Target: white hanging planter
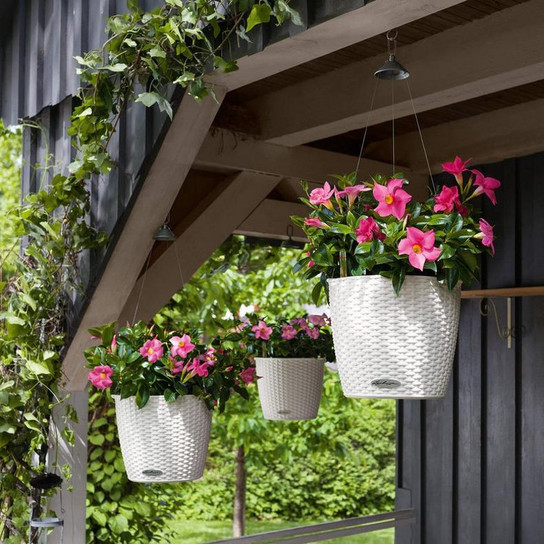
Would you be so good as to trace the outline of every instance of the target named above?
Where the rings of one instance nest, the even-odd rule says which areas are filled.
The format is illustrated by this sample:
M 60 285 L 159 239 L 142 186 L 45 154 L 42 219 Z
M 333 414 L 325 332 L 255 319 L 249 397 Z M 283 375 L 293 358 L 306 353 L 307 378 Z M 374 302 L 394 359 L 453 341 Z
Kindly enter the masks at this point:
M 258 390 L 262 409 L 265 419 L 274 420 L 303 420 L 314 419 L 318 414 L 323 386 L 324 359 L 306 358 L 255 358 Z
M 450 379 L 457 338 L 460 308 L 460 284 L 451 293 L 433 277 L 421 276 L 407 276 L 398 297 L 394 292 L 390 279 L 377 275 L 329 279 L 330 306 L 335 353 L 343 391 L 346 397 L 397 398 L 439 398 L 445 396 Z
M 135 397 L 131 397 L 121 400 L 118 395 L 114 395 L 120 443 L 124 462 L 129 480 L 137 482 L 169 482 L 195 480 L 202 477 L 208 449 L 212 413 L 203 401 L 192 395 L 181 396 L 171 403 L 167 403 L 163 396 L 151 396 L 147 404 L 141 409 L 137 407 Z

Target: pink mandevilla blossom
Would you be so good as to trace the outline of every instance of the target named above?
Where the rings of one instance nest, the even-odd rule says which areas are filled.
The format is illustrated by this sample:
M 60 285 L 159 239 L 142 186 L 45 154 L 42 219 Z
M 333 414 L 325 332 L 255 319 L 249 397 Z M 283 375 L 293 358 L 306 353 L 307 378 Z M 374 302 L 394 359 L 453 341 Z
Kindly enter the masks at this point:
M 424 232 L 414 227 L 407 227 L 407 237 L 402 240 L 399 244 L 399 255 L 409 255 L 409 262 L 413 267 L 423 271 L 424 265 L 426 261 L 436 261 L 442 251 L 438 248 L 434 247 L 435 239 L 434 231 Z
M 358 185 L 345 187 L 342 191 L 337 191 L 337 197 L 346 197 L 347 195 L 349 206 L 351 208 L 357 196 L 362 192 L 371 191 L 370 187 L 360 184 Z
M 330 226 L 323 222 L 318 218 L 305 218 L 304 223 L 305 221 L 305 225 L 312 227 L 319 228 L 330 228 L 328 227 Z
M 310 323 L 314 325 L 315 326 L 321 327 L 326 325 L 326 317 L 328 317 L 324 314 L 320 315 L 314 315 L 316 314 L 312 315 L 309 315 L 308 319 Z
M 240 377 L 246 385 L 250 384 L 254 381 L 256 370 L 254 367 L 248 367 L 240 373 Z
M 369 242 L 375 238 L 382 240 L 386 237 L 380 230 L 379 226 L 374 219 L 370 217 L 366 218 L 362 217 L 360 220 L 359 226 L 355 229 L 356 239 L 358 243 Z
M 307 257 L 309 257 L 310 259 L 308 263 L 308 268 L 310 268 L 314 266 L 315 264 L 313 260 L 311 259 L 311 254 L 310 252 L 306 252 Z
M 473 159 L 469 159 L 464 161 L 458 156 L 456 156 L 453 162 L 448 162 L 442 163 L 443 172 L 447 172 L 455 176 L 458 182 L 461 183 L 462 179 L 462 173 L 467 170 L 467 164 Z
M 103 390 L 111 387 L 112 383 L 111 377 L 113 374 L 113 369 L 107 365 L 97 366 L 92 370 L 88 373 L 88 378 L 92 385 L 98 389 Z
M 295 328 L 291 325 L 283 325 L 282 327 L 282 331 L 281 335 L 282 339 L 287 340 L 292 340 L 297 334 L 297 332 Z
M 412 198 L 408 193 L 401 188 L 404 182 L 402 179 L 391 179 L 386 186 L 376 183 L 373 190 L 374 198 L 378 201 L 378 205 L 375 210 L 381 217 L 385 217 L 392 215 L 399 220 L 403 218 L 407 204 Z
M 306 331 L 307 336 L 313 339 L 317 339 L 318 338 L 320 333 L 319 328 L 315 327 L 311 328 L 308 328 Z
M 472 170 L 476 177 L 474 184 L 476 188 L 473 195 L 478 195 L 483 193 L 487 195 L 494 206 L 497 202 L 495 194 L 495 190 L 496 190 L 500 187 L 501 183 L 500 181 L 494 178 L 489 177 L 485 177 L 480 171 L 476 170 Z
M 494 235 L 493 228 L 485 219 L 479 219 L 479 226 L 482 233 L 476 237 L 482 237 L 482 244 L 487 247 L 490 247 L 492 251 L 492 254 L 495 254 L 494 241 Z
M 142 356 L 147 358 L 150 363 L 154 363 L 158 360 L 163 356 L 163 347 L 161 342 L 156 337 L 151 340 L 147 340 L 144 344 L 139 351 Z
M 324 205 L 328 207 L 332 207 L 330 200 L 336 190 L 327 182 L 325 182 L 323 188 L 317 188 L 311 191 L 309 196 L 309 200 L 311 204 L 316 205 Z
M 193 358 L 191 364 L 187 365 L 186 370 L 195 374 L 201 377 L 207 377 L 209 373 L 208 367 L 213 366 L 213 362 L 207 363 L 209 362 L 203 362 L 198 358 Z
M 171 351 L 172 356 L 178 356 L 184 358 L 196 347 L 191 341 L 190 335 L 184 334 L 181 337 L 175 336 L 170 339 L 170 343 L 172 344 Z
M 258 324 L 253 326 L 252 330 L 255 334 L 256 338 L 264 340 L 269 340 L 270 336 L 272 332 L 272 328 L 267 326 L 267 325 L 263 320 L 259 320 Z
M 291 320 L 291 324 L 293 325 L 297 325 L 300 329 L 304 331 L 308 329 L 308 323 L 306 319 L 301 317 L 299 318 L 295 318 Z
M 216 360 L 217 362 L 217 358 L 215 354 L 217 351 L 214 347 L 209 347 L 203 357 L 202 360 L 208 363 L 215 363 Z
M 460 207 L 459 192 L 457 186 L 451 187 L 443 186 L 441 192 L 433 197 L 436 203 L 434 207 L 434 212 L 442 212 L 451 213 L 455 206 Z
M 173 367 L 171 370 L 172 374 L 174 374 L 181 373 L 184 369 L 185 361 L 183 360 L 178 360 L 171 357 L 169 357 L 169 358 L 173 365 Z

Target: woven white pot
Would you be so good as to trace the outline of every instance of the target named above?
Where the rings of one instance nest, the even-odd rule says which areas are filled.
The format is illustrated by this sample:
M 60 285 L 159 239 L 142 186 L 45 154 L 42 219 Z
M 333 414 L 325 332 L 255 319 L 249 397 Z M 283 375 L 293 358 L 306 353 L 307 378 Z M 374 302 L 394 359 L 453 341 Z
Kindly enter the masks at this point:
M 163 396 L 151 396 L 147 404 L 141 409 L 137 407 L 135 397 L 130 397 L 122 400 L 115 394 L 116 412 L 120 443 L 128 478 L 136 482 L 169 482 L 193 480 L 199 479 L 203 474 L 209 443 L 212 413 L 203 401 L 192 395 L 180 397 L 171 403 L 166 403 Z
M 450 379 L 457 338 L 460 307 L 460 284 L 451 293 L 433 277 L 407 275 L 399 296 L 395 294 L 390 279 L 378 275 L 329 279 L 330 305 L 334 346 L 343 391 L 346 397 L 397 398 L 439 398 L 445 396 Z
M 323 385 L 324 359 L 304 358 L 255 358 L 258 390 L 262 409 L 265 419 L 274 420 L 301 420 L 314 419 L 318 413 Z

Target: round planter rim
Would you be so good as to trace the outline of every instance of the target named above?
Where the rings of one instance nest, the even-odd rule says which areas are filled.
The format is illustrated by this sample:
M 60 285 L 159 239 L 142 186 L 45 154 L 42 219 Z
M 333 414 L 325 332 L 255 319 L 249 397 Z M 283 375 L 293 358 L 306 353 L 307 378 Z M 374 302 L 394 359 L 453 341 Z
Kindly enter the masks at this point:
M 322 363 L 326 362 L 326 359 L 322 357 L 255 357 L 255 361 L 259 360 L 260 361 L 265 361 L 270 360 L 290 362 L 303 361 L 307 362 L 314 361 L 317 363 Z
M 374 274 L 370 275 L 351 276 L 336 278 L 331 278 L 327 279 L 328 283 L 344 282 L 349 281 L 363 280 L 386 281 L 391 283 L 391 279 L 378 274 Z M 430 280 L 437 283 L 442 286 L 447 287 L 443 284 L 439 283 L 436 276 L 408 275 L 406 275 L 404 281 L 428 281 Z

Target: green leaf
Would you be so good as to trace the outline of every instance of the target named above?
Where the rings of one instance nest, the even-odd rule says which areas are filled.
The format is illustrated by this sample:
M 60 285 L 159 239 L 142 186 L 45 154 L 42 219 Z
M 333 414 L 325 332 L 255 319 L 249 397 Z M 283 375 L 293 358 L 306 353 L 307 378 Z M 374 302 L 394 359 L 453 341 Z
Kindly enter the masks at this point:
M 96 509 L 93 509 L 91 517 L 97 522 L 100 526 L 105 527 L 107 522 L 107 517 L 105 513 L 95 508 Z
M 51 372 L 47 365 L 42 363 L 28 360 L 25 365 L 28 370 L 34 374 L 38 376 L 39 375 L 49 375 L 52 373 Z
M 400 267 L 395 268 L 393 272 L 392 281 L 393 287 L 397 295 L 399 295 L 403 285 L 406 271 L 404 267 L 398 266 Z
M 164 391 L 164 397 L 166 402 L 169 403 L 173 402 L 176 400 L 176 396 L 177 397 L 175 392 L 168 388 Z
M 254 27 L 260 24 L 269 23 L 272 10 L 271 7 L 266 4 L 255 4 L 252 8 L 248 18 L 247 23 L 246 32 L 248 32 Z
M 315 284 L 315 285 L 312 291 L 311 297 L 314 304 L 318 305 L 323 287 L 321 281 L 320 281 Z
M 173 118 L 173 112 L 171 106 L 167 99 L 158 93 L 154 92 L 145 92 L 139 94 L 135 101 L 143 103 L 146 107 L 150 107 L 157 103 L 160 110 L 167 113 L 171 120 Z

